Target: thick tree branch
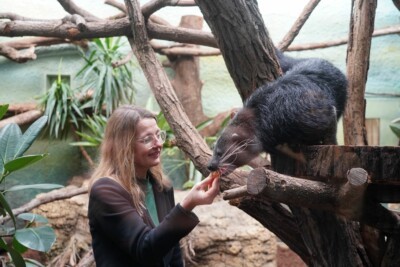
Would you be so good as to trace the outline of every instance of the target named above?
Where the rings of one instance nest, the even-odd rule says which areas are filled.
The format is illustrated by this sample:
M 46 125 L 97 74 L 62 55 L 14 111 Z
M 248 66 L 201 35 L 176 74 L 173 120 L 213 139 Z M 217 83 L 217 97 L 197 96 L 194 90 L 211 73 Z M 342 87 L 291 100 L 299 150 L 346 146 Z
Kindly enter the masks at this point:
M 52 37 L 74 39 L 74 40 L 104 37 L 123 36 L 131 37 L 132 35 L 129 26 L 129 18 L 123 18 L 118 20 L 108 21 L 87 22 L 86 25 L 87 30 L 82 33 L 76 25 L 69 23 L 63 23 L 60 19 L 58 24 L 54 24 L 54 22 L 31 22 L 24 21 L 0 22 L 0 36 L 16 37 L 17 36 L 33 36 Z M 198 30 L 188 29 L 176 27 L 176 28 L 169 27 L 149 22 L 148 25 L 148 33 L 151 38 L 160 39 L 185 43 L 193 43 L 213 47 L 218 47 L 212 34 Z
M 19 125 L 21 125 L 29 123 L 37 119 L 41 116 L 42 116 L 43 112 L 38 110 L 30 110 L 32 111 L 27 111 L 25 112 L 6 119 L 4 119 L 0 121 L 0 129 L 6 125 L 10 123 L 15 123 Z
M 86 19 L 88 21 L 98 21 L 102 20 L 102 19 L 95 16 L 91 13 L 83 9 L 78 6 L 71 0 L 58 0 L 58 1 L 63 8 L 69 13 L 72 14 L 76 14 L 80 15 Z
M 22 213 L 30 211 L 35 208 L 41 205 L 52 202 L 57 200 L 61 200 L 70 198 L 74 196 L 82 194 L 86 194 L 88 191 L 87 187 L 82 187 L 78 188 L 74 186 L 70 186 L 63 188 L 46 193 L 40 194 L 30 201 L 24 205 L 18 208 L 12 210 L 14 215 L 16 216 Z M 2 224 L 11 218 L 8 216 L 0 218 L 0 224 Z
M 209 172 L 206 167 L 208 161 L 210 157 L 211 153 L 209 148 L 190 121 L 183 109 L 183 108 L 172 87 L 168 77 L 150 45 L 149 40 L 145 26 L 144 19 L 140 11 L 139 4 L 136 0 L 125 0 L 129 16 L 132 22 L 131 29 L 135 37 L 129 39 L 132 49 L 149 83 L 155 97 L 160 106 L 162 111 L 174 132 L 175 133 L 178 146 L 185 151 L 195 164 L 196 168 L 204 174 L 208 174 Z
M 367 145 L 365 125 L 365 109 L 366 105 L 364 96 L 368 74 L 371 43 L 371 37 L 373 32 L 375 19 L 375 14 L 377 6 L 377 0 L 366 1 L 360 0 L 352 0 L 352 10 L 349 33 L 349 43 L 347 49 L 347 57 L 346 61 L 348 82 L 348 98 L 343 115 L 344 141 L 345 145 Z
M 302 12 L 290 30 L 284 37 L 281 42 L 277 46 L 279 50 L 284 51 L 286 50 L 300 31 L 302 27 L 305 23 L 317 5 L 319 4 L 320 0 L 310 0 L 310 1 L 303 10 Z
M 238 187 L 224 192 L 224 199 L 230 199 L 245 196 L 249 194 L 255 196 L 265 198 L 271 201 L 315 209 L 327 210 L 349 219 L 360 219 L 363 207 L 364 197 L 368 179 L 368 175 L 365 170 L 358 168 L 351 169 L 347 176 L 348 182 L 344 184 L 329 184 L 321 182 L 303 179 L 280 174 L 273 171 L 261 168 L 258 168 L 251 171 L 248 177 L 247 186 Z
M 23 63 L 29 60 L 33 60 L 37 57 L 35 53 L 35 47 L 40 46 L 49 46 L 57 44 L 73 43 L 82 47 L 87 47 L 87 41 L 76 41 L 72 42 L 68 39 L 54 38 L 41 37 L 37 37 L 29 38 L 19 39 L 15 41 L 3 42 L 0 43 L 0 55 L 4 56 L 11 60 L 19 63 Z
M 35 53 L 35 48 L 32 46 L 28 48 L 21 51 L 15 49 L 9 46 L 6 46 L 0 43 L 0 55 L 2 55 L 10 60 L 14 61 L 18 63 L 24 63 L 30 60 L 35 60 L 37 57 Z
M 114 0 L 105 0 L 105 2 L 104 3 L 114 7 L 118 9 L 124 13 L 126 15 L 127 12 L 126 7 L 124 4 Z

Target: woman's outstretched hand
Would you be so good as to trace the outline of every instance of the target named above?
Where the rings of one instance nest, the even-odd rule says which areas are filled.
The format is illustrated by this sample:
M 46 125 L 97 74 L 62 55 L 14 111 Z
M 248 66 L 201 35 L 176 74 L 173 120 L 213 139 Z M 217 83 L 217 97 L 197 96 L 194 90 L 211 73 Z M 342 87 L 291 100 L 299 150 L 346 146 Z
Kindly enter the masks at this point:
M 216 196 L 219 192 L 219 184 L 220 176 L 218 172 L 212 172 L 209 176 L 194 186 L 186 197 L 182 200 L 181 205 L 185 210 L 191 211 L 195 207 L 199 205 L 211 204 Z

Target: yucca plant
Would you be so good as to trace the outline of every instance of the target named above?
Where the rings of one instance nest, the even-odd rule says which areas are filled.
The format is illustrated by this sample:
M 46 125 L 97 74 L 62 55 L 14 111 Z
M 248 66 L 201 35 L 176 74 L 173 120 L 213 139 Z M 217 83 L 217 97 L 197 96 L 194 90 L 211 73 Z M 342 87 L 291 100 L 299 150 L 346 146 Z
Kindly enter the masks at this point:
M 49 89 L 40 99 L 40 104 L 44 109 L 44 113 L 48 118 L 49 135 L 58 138 L 66 137 L 72 124 L 77 129 L 79 126 L 78 118 L 84 117 L 80 109 L 80 104 L 74 90 L 70 86 L 69 82 L 64 80 L 61 75 L 61 71 L 59 70 L 56 80 L 51 85 Z M 61 61 L 60 63 L 60 69 L 61 67 Z
M 119 104 L 126 103 L 132 103 L 134 96 L 134 88 L 132 78 L 133 64 L 130 62 L 114 68 L 113 63 L 123 58 L 121 37 L 108 37 L 110 38 L 94 39 L 92 43 L 91 51 L 88 56 L 81 50 L 83 59 L 86 61 L 86 65 L 78 72 L 77 77 L 81 77 L 84 82 L 83 91 L 86 91 L 88 95 L 92 95 L 92 99 L 83 107 L 91 107 L 96 114 L 100 114 L 105 107 L 107 117 Z
M 77 146 L 96 147 L 100 146 L 104 136 L 104 132 L 107 121 L 106 117 L 102 115 L 98 115 L 94 114 L 92 117 L 88 117 L 84 119 L 83 120 L 83 124 L 86 125 L 87 131 L 85 132 L 76 131 L 76 134 L 81 137 L 82 141 L 81 141 L 70 143 L 70 145 Z
M 43 266 L 39 263 L 28 259 L 24 259 L 22 255 L 28 248 L 39 251 L 45 252 L 49 251 L 56 238 L 54 231 L 48 223 L 47 219 L 42 216 L 31 213 L 23 213 L 15 216 L 5 196 L 17 190 L 32 189 L 51 189 L 63 187 L 61 185 L 49 184 L 41 184 L 19 185 L 8 188 L 5 185 L 6 178 L 12 173 L 28 166 L 44 158 L 48 154 L 23 155 L 35 140 L 46 123 L 47 117 L 43 116 L 36 121 L 22 134 L 21 130 L 17 124 L 13 123 L 8 124 L 0 129 L 0 213 L 1 217 L 0 232 L 0 248 L 7 252 L 10 260 L 12 264 L 7 260 L 2 259 L 4 266 L 10 266 L 23 267 L 27 266 L 27 261 L 30 266 Z M 0 120 L 8 109 L 8 105 L 0 105 Z M 25 222 L 22 227 L 17 224 L 17 220 L 21 220 Z M 5 224 L 7 217 L 11 220 L 11 225 Z M 11 241 L 13 242 L 6 242 L 6 238 Z

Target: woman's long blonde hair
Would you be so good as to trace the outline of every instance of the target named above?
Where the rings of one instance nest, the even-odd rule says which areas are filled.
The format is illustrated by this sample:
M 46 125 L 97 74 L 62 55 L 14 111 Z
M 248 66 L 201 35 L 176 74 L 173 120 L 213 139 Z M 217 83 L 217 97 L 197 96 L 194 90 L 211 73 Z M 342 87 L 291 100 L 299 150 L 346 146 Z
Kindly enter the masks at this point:
M 136 129 L 138 122 L 143 119 L 152 118 L 156 120 L 156 116 L 148 110 L 139 107 L 127 105 L 123 105 L 116 109 L 108 119 L 103 140 L 101 146 L 99 163 L 92 175 L 90 186 L 99 178 L 104 177 L 109 177 L 120 183 L 132 196 L 134 205 L 138 212 L 142 215 L 143 201 L 144 194 L 139 185 L 135 173 L 134 145 Z M 161 163 L 159 165 L 151 168 L 150 171 L 152 176 L 156 182 L 158 190 L 162 190 L 171 186 L 171 184 L 167 177 L 162 173 Z

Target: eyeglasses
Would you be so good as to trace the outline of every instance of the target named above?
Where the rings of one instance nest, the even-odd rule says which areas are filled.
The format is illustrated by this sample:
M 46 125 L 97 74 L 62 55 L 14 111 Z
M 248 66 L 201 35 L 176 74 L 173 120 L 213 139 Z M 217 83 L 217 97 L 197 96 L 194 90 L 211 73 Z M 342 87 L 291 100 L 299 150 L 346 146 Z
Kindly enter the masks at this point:
M 148 135 L 143 138 L 136 140 L 138 141 L 145 145 L 145 146 L 150 148 L 154 143 L 156 140 L 160 142 L 161 144 L 165 144 L 164 143 L 166 139 L 166 131 L 161 131 L 154 135 Z

